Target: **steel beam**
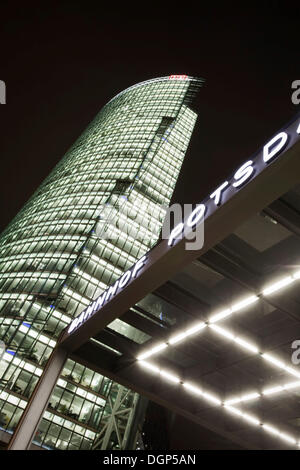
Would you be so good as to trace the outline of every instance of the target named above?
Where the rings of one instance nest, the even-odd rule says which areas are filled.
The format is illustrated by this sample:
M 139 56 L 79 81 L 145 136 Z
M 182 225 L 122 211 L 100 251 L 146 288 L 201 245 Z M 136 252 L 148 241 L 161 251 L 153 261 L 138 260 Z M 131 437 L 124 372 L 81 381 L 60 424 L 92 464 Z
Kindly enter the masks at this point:
M 33 439 L 48 403 L 61 371 L 67 358 L 67 352 L 61 348 L 55 348 L 52 353 L 42 374 L 38 382 L 24 411 L 16 429 L 9 443 L 8 450 L 29 450 Z
M 108 302 L 73 333 L 69 334 L 66 327 L 61 341 L 65 348 L 71 351 L 76 350 L 98 331 L 106 327 L 109 323 L 123 314 L 133 305 L 145 297 L 148 293 L 153 291 L 194 260 L 198 258 L 230 234 L 251 216 L 262 210 L 272 202 L 300 182 L 300 140 L 286 150 L 283 156 L 264 169 L 257 177 L 252 180 L 240 191 L 235 194 L 207 218 L 205 222 L 205 244 L 200 250 L 186 250 L 185 245 L 187 239 L 183 238 L 172 247 L 168 246 L 168 241 L 164 240 L 149 252 L 147 262 L 140 274 L 130 282 L 127 286 Z

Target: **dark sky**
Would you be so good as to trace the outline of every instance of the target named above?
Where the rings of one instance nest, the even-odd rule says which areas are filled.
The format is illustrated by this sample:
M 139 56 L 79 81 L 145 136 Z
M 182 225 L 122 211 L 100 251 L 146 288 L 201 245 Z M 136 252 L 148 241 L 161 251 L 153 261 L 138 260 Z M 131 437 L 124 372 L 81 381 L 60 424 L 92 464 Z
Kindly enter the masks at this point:
M 291 83 L 300 78 L 299 44 L 300 8 L 296 2 L 249 2 L 248 6 L 243 2 L 211 2 L 209 6 L 199 0 L 196 4 L 200 9 L 199 14 L 191 2 L 140 2 L 138 9 L 123 1 L 121 8 L 116 2 L 78 3 L 72 1 L 49 7 L 46 2 L 1 2 L 0 37 L 1 52 L 0 65 L 0 79 L 7 83 L 7 105 L 0 105 L 0 153 L 1 157 L 0 190 L 0 232 L 6 226 L 105 103 L 123 89 L 145 79 L 174 74 L 185 74 L 206 78 L 206 84 L 198 96 L 199 123 L 173 199 L 185 203 L 199 201 L 234 169 L 254 152 L 275 132 L 300 110 L 291 101 Z M 187 443 L 195 433 L 192 427 L 184 426 Z M 183 435 L 174 440 L 184 443 Z
M 1 48 L 0 79 L 7 83 L 7 105 L 0 105 L 1 205 L 0 230 L 4 228 L 105 103 L 121 90 L 140 81 L 165 75 L 182 73 L 205 78 L 206 84 L 199 94 L 197 105 L 199 112 L 199 125 L 193 140 L 192 151 L 186 160 L 174 198 L 181 202 L 197 202 L 241 162 L 250 155 L 300 109 L 291 102 L 291 82 L 300 78 L 299 45 L 299 7 L 296 2 L 271 2 L 241 5 L 228 2 L 222 8 L 217 1 L 214 8 L 197 1 L 201 12 L 197 13 L 190 2 L 173 3 L 140 3 L 139 10 L 124 2 L 120 9 L 114 1 L 111 7 L 103 7 L 103 2 L 89 3 L 62 2 L 59 6 L 50 8 L 46 2 L 1 3 Z

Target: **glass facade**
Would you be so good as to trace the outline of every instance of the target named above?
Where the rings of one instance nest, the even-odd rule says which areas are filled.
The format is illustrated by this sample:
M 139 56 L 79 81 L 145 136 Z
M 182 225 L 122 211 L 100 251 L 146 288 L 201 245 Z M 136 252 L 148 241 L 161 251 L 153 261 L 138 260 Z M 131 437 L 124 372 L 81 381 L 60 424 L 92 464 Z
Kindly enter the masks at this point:
M 0 429 L 13 432 L 61 331 L 89 304 L 156 243 L 177 180 L 196 120 L 197 114 L 189 107 L 203 81 L 185 76 L 171 76 L 146 81 L 131 87 L 117 95 L 100 112 L 2 234 L 0 238 L 0 337 L 7 347 L 0 363 Z M 105 422 L 107 399 L 117 388 L 108 379 L 80 364 L 68 360 L 58 381 L 34 441 L 48 448 L 73 449 L 90 449 Z M 146 334 L 118 319 L 108 325 L 111 329 L 139 343 L 149 339 Z

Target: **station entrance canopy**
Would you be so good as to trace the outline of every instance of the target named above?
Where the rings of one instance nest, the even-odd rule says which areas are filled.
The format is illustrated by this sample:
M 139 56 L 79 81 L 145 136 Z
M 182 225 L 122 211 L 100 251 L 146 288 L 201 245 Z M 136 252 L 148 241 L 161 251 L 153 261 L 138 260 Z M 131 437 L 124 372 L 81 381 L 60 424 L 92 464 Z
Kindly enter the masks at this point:
M 173 229 L 168 239 L 162 241 L 140 260 L 86 309 L 65 329 L 40 381 L 40 391 L 56 381 L 50 377 L 60 373 L 59 365 L 67 356 L 88 366 L 104 375 L 216 433 L 239 447 L 251 449 L 277 449 L 300 447 L 299 415 L 300 371 L 292 346 L 296 340 L 300 325 L 300 123 L 299 116 L 275 135 L 254 155 L 218 186 L 197 206 L 192 214 Z M 205 220 L 205 243 L 200 250 L 186 250 L 185 228 L 193 229 Z M 13 439 L 11 448 L 21 448 L 20 437 L 28 422 L 35 400 L 39 395 L 39 385 Z M 122 322 L 124 335 L 114 330 L 114 321 Z M 129 330 L 127 335 L 126 324 L 134 328 Z

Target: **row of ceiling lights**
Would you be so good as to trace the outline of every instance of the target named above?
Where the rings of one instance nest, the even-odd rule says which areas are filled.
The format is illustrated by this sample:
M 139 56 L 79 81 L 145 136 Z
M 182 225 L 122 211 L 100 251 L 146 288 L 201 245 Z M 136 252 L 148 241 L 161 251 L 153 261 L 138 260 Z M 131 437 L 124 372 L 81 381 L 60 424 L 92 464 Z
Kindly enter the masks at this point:
M 187 390 L 206 400 L 215 405 L 221 406 L 226 410 L 241 417 L 250 424 L 259 426 L 266 431 L 291 444 L 300 447 L 300 442 L 294 437 L 282 432 L 278 428 L 266 423 L 262 423 L 260 419 L 254 416 L 244 412 L 232 405 L 238 403 L 259 398 L 263 396 L 286 391 L 300 386 L 300 381 L 292 382 L 282 385 L 278 385 L 264 389 L 261 393 L 256 392 L 252 392 L 223 401 L 217 397 L 188 382 L 184 382 L 178 377 L 169 372 L 150 363 L 145 360 L 170 346 L 177 344 L 207 327 L 211 328 L 215 332 L 233 341 L 243 348 L 253 353 L 258 354 L 262 358 L 282 370 L 300 379 L 300 373 L 285 364 L 284 362 L 270 354 L 261 352 L 256 345 L 240 337 L 235 335 L 228 330 L 215 324 L 220 321 L 241 310 L 259 300 L 260 296 L 266 296 L 275 293 L 291 284 L 300 278 L 300 270 L 288 276 L 287 276 L 269 285 L 258 295 L 252 295 L 213 315 L 209 318 L 207 322 L 200 322 L 173 336 L 166 343 L 160 343 L 137 357 L 139 363 L 144 367 L 170 382 L 180 384 Z

